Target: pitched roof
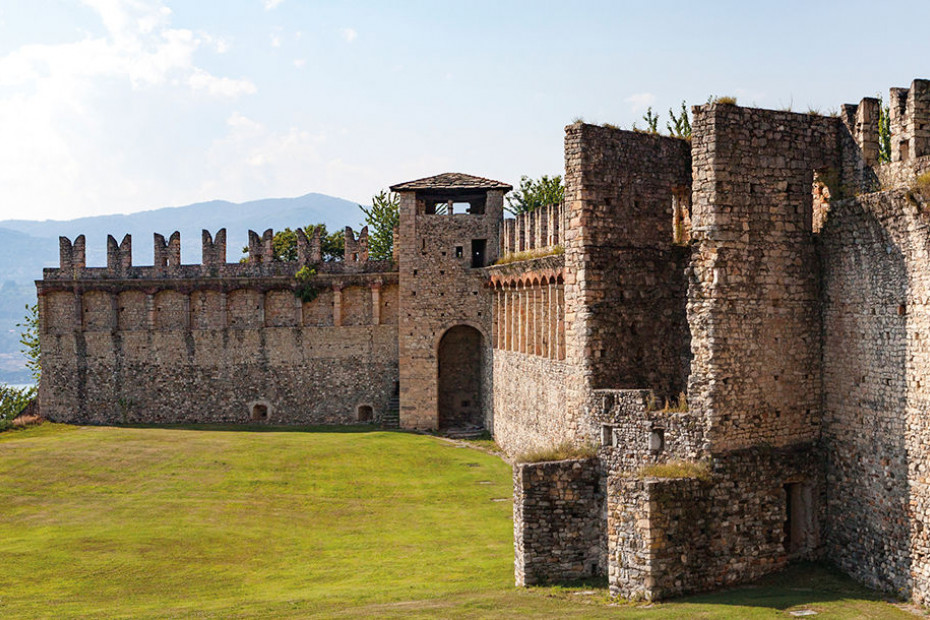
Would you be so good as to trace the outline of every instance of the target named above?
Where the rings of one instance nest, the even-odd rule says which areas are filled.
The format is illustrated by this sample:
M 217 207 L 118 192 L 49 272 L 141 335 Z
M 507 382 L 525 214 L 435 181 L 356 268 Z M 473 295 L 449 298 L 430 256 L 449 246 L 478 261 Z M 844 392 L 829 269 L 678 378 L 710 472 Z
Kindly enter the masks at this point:
M 440 189 L 469 190 L 490 190 L 497 189 L 505 191 L 513 190 L 511 185 L 485 178 L 459 173 L 443 173 L 437 175 L 394 185 L 390 187 L 392 192 Z

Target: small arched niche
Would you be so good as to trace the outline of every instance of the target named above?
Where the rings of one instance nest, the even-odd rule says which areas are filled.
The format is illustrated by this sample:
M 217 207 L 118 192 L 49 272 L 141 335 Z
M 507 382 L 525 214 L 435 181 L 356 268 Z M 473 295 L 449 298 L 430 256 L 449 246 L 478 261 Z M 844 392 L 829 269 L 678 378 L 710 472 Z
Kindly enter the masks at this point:
M 372 406 L 368 405 L 360 405 L 357 409 L 357 421 L 360 423 L 369 423 L 373 422 L 374 414 Z
M 264 422 L 269 420 L 271 416 L 272 410 L 271 404 L 264 400 L 258 400 L 250 403 L 249 406 L 249 410 L 250 420 L 254 422 Z

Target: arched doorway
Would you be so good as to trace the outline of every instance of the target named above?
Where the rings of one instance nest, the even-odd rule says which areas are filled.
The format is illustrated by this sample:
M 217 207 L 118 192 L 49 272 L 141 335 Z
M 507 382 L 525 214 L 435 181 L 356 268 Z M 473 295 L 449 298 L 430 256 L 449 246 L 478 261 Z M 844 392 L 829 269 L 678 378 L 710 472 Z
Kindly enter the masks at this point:
M 449 329 L 440 340 L 438 351 L 438 419 L 439 427 L 445 429 L 451 428 L 484 427 L 484 421 L 482 407 L 482 334 L 475 328 L 465 325 L 459 325 Z

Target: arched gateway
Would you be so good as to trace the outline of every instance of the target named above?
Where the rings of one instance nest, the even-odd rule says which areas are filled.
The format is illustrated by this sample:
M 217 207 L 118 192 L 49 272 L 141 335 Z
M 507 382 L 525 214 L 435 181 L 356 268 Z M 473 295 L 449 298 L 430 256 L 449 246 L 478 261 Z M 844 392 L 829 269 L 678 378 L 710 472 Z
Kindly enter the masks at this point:
M 466 325 L 458 325 L 449 329 L 441 338 L 438 348 L 438 422 L 441 429 L 473 427 L 485 425 L 481 401 L 482 387 L 482 335 L 476 328 Z

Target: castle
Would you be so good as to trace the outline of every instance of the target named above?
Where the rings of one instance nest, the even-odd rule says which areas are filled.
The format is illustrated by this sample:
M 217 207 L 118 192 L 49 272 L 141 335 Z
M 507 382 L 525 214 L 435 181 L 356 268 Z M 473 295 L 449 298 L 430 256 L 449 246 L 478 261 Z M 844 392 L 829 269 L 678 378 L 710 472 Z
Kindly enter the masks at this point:
M 153 267 L 132 266 L 131 239 L 109 240 L 107 268 L 86 268 L 83 238 L 61 240 L 61 264 L 37 281 L 42 353 L 41 409 L 49 419 L 85 423 L 156 422 L 379 423 L 413 429 L 487 428 L 509 454 L 565 442 L 597 446 L 596 457 L 514 466 L 514 523 L 517 584 L 554 582 L 607 574 L 613 594 L 656 599 L 742 582 L 779 569 L 793 559 L 824 557 L 868 585 L 930 604 L 930 194 L 917 180 L 930 171 L 930 80 L 890 90 L 891 161 L 880 163 L 879 101 L 869 97 L 830 116 L 746 108 L 720 101 L 694 108 L 691 141 L 580 123 L 565 128 L 565 202 L 505 221 L 502 206 L 509 184 L 450 173 L 393 186 L 402 201 L 393 262 L 368 261 L 366 233 L 347 231 L 345 261 L 321 263 L 320 240 L 299 235 L 297 262 L 272 261 L 272 233 L 250 234 L 248 262 L 227 264 L 225 232 L 204 233 L 201 265 L 181 264 L 179 236 L 155 236 Z M 317 269 L 309 286 L 295 276 L 304 265 Z

